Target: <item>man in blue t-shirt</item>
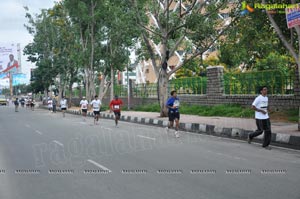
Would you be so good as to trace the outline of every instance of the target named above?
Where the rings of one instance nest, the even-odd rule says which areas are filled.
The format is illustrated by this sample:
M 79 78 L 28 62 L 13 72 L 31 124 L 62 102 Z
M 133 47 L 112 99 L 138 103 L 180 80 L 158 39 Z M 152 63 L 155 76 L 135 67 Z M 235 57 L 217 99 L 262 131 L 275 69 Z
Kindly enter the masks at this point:
M 166 105 L 168 108 L 169 123 L 167 129 L 166 127 L 167 133 L 169 129 L 172 128 L 174 124 L 174 119 L 175 121 L 175 137 L 178 138 L 179 138 L 179 132 L 178 134 L 179 126 L 179 122 L 180 116 L 179 109 L 180 103 L 178 97 L 177 99 L 177 95 L 176 91 L 171 91 L 171 96 L 167 101 Z

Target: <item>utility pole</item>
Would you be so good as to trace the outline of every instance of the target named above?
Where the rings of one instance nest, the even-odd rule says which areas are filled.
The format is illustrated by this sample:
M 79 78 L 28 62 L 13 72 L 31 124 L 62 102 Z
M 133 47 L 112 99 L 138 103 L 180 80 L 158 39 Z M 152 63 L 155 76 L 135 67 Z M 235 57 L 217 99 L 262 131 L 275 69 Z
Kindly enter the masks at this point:
M 130 90 L 129 75 L 129 66 L 128 65 L 130 64 L 127 64 L 127 96 L 128 100 L 127 98 L 128 102 L 128 107 L 127 107 L 129 111 L 130 109 Z
M 13 75 L 11 71 L 9 71 L 9 79 L 10 91 L 10 95 L 12 98 L 13 94 L 13 79 L 12 75 Z

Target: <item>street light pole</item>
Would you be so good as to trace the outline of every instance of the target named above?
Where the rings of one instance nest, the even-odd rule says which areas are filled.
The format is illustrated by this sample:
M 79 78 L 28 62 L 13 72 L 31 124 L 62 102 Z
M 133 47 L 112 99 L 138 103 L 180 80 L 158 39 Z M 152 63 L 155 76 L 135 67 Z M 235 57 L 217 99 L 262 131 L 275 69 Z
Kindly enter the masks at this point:
M 127 93 L 128 107 L 127 107 L 129 111 L 130 109 L 130 91 L 129 84 L 130 86 L 129 79 L 129 70 L 128 72 L 129 67 L 127 63 Z
M 12 73 L 13 72 L 9 71 L 9 79 L 10 91 L 10 95 L 12 98 L 13 94 L 13 80 Z

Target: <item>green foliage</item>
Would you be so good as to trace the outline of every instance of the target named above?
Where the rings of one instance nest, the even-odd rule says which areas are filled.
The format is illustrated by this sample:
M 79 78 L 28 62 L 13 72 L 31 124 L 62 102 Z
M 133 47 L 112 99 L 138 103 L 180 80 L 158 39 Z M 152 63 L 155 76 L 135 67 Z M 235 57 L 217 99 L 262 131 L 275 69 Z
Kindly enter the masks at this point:
M 133 108 L 134 111 L 138 111 L 149 112 L 160 112 L 160 107 L 158 103 L 149 103 L 151 104 L 146 104 L 137 106 Z
M 252 69 L 255 65 L 257 60 L 262 59 L 269 55 L 274 49 L 280 54 L 286 54 L 286 49 L 280 41 L 275 31 L 269 21 L 266 14 L 261 10 L 257 9 L 252 13 L 248 13 L 247 15 L 239 17 L 235 22 L 234 26 L 228 30 L 225 38 L 220 42 L 220 55 L 219 55 L 221 63 L 225 63 L 228 69 L 232 69 L 236 68 L 240 65 L 243 64 L 246 69 Z M 285 15 L 278 14 L 275 18 L 282 19 Z M 284 25 L 286 28 L 286 22 L 281 22 L 280 26 Z M 262 2 L 260 1 L 254 1 L 257 2 Z
M 298 122 L 299 118 L 298 110 L 296 109 L 291 109 L 284 112 L 288 117 L 288 120 L 292 122 Z
M 180 113 L 182 114 L 186 114 L 202 116 L 213 116 L 228 117 L 249 118 L 253 117 L 254 113 L 250 108 L 245 108 L 238 105 L 224 105 L 208 106 L 190 105 L 183 103 L 182 102 L 180 109 Z M 134 108 L 135 111 L 156 112 L 160 112 L 160 106 L 156 103 L 152 103 L 154 104 L 141 105 Z
M 291 94 L 294 82 L 291 76 L 286 75 L 282 72 L 278 70 L 269 70 L 267 71 L 250 72 L 240 73 L 242 72 L 236 73 L 226 73 L 224 76 L 224 84 L 225 94 L 257 94 L 260 86 L 264 85 L 268 86 L 268 90 L 269 94 Z
M 175 73 L 175 77 L 178 78 L 193 77 L 202 76 L 206 76 L 206 69 L 208 66 L 212 66 L 223 65 L 218 58 L 214 56 L 211 56 L 204 60 L 201 60 L 197 58 L 192 60 L 185 64 Z
M 257 61 L 254 68 L 254 71 L 274 70 L 277 70 L 281 72 L 285 75 L 289 75 L 291 73 L 289 72 L 294 72 L 291 67 L 290 69 L 291 62 L 289 61 L 291 61 L 290 57 L 285 55 L 281 55 L 276 52 L 272 52 L 265 57 L 266 58 L 258 59 Z
M 173 79 L 169 82 L 169 86 L 168 90 L 176 90 L 178 94 L 205 94 L 206 92 L 207 78 L 205 77 L 194 77 L 190 78 L 183 78 Z

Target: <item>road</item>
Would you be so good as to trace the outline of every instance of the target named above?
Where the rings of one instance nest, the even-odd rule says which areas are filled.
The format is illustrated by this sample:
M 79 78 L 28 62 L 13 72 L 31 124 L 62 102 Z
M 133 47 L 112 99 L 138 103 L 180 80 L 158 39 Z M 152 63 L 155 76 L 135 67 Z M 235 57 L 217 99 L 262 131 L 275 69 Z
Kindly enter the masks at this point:
M 242 141 L 183 132 L 180 138 L 176 139 L 172 132 L 166 133 L 163 128 L 120 122 L 119 128 L 115 128 L 113 120 L 100 120 L 100 125 L 93 125 L 93 119 L 89 117 L 85 123 L 80 116 L 67 114 L 64 119 L 61 113 L 51 113 L 45 110 L 37 109 L 33 111 L 22 109 L 15 113 L 13 107 L 0 107 L 0 199 L 104 199 L 108 198 L 115 199 L 238 199 L 280 199 L 284 198 L 295 199 L 300 199 L 300 153 L 297 151 L 273 147 L 272 150 L 266 150 L 257 144 L 248 144 Z

